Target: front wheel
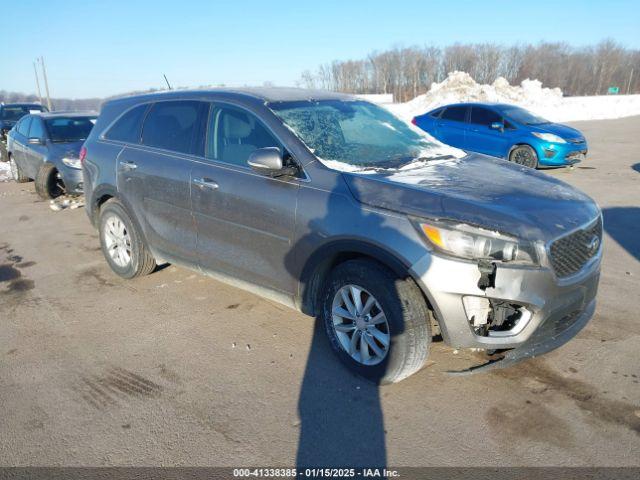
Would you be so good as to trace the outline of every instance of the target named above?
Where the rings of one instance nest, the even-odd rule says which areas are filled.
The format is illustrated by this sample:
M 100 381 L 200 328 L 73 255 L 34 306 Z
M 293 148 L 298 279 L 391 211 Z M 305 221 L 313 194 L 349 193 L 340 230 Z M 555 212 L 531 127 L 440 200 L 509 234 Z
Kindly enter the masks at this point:
M 65 193 L 65 187 L 60 174 L 56 167 L 52 163 L 46 162 L 39 169 L 35 179 L 35 186 L 36 192 L 41 198 L 46 200 L 58 197 Z
M 99 231 L 102 250 L 105 257 L 112 270 L 121 277 L 129 279 L 138 276 L 146 275 L 152 272 L 156 266 L 155 260 L 148 250 L 140 234 L 126 210 L 116 199 L 110 199 L 100 208 Z
M 531 146 L 527 145 L 519 145 L 512 149 L 509 156 L 509 161 L 527 167 L 535 169 L 538 165 L 538 160 L 537 155 L 535 151 Z
M 370 260 L 350 260 L 339 265 L 331 273 L 324 292 L 322 313 L 325 329 L 332 348 L 344 364 L 353 371 L 377 383 L 395 383 L 417 372 L 427 359 L 431 336 L 429 311 L 421 292 L 412 279 L 400 279 L 384 266 Z

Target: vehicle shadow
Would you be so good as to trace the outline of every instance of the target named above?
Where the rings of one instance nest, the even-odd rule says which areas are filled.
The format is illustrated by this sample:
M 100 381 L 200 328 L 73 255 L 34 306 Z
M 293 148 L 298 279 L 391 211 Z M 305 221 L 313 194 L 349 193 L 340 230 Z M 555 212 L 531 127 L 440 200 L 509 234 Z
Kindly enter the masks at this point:
M 603 209 L 603 222 L 605 231 L 630 254 L 635 258 L 640 261 L 640 207 L 611 207 Z
M 378 385 L 361 377 L 347 368 L 333 352 L 325 328 L 320 307 L 315 307 L 314 329 L 298 402 L 300 429 L 296 463 L 298 469 L 318 467 L 384 468 L 387 464 L 386 435 Z M 310 245 L 318 245 L 322 238 L 330 236 L 331 227 L 347 220 L 352 225 L 361 225 L 377 229 L 381 238 L 396 231 L 382 224 L 381 216 L 362 211 L 350 196 L 342 178 L 338 177 L 338 184 L 329 195 L 323 214 L 306 220 L 306 233 L 301 236 L 285 259 L 286 267 L 292 275 L 297 276 Z M 305 282 L 303 275 L 302 289 L 304 299 L 310 288 L 314 288 L 314 294 L 322 290 L 310 280 Z M 402 332 L 402 328 L 392 333 L 391 346 L 394 341 L 393 337 Z

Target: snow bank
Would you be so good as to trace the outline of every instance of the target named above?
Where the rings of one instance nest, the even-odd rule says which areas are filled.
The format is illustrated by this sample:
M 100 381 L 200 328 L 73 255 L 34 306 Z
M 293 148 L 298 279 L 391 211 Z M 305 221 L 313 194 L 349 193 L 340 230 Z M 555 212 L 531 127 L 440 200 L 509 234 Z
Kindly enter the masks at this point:
M 429 91 L 408 102 L 400 104 L 386 105 L 395 114 L 406 120 L 427 112 L 442 105 L 461 102 L 498 102 L 518 105 L 550 120 L 559 122 L 568 121 L 618 118 L 627 116 L 640 115 L 640 95 L 623 95 L 576 97 L 564 97 L 560 88 L 544 88 L 540 81 L 526 79 L 518 86 L 511 86 L 506 79 L 500 77 L 491 85 L 482 85 L 475 82 L 471 76 L 464 72 L 455 71 L 450 73 L 444 81 L 432 84 Z
M 0 182 L 9 181 L 11 178 L 10 165 L 8 162 L 4 162 L 0 161 Z

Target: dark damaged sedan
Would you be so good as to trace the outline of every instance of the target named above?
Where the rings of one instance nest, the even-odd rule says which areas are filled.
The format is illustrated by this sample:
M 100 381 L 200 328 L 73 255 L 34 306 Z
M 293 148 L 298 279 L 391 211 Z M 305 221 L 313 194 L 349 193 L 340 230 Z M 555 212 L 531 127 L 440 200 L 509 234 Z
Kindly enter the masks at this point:
M 601 261 L 602 222 L 600 209 L 589 197 L 567 184 L 525 167 L 446 146 L 377 106 L 345 95 L 294 89 L 249 89 L 241 90 L 181 91 L 119 99 L 107 102 L 82 152 L 87 212 L 98 231 L 105 259 L 116 274 L 128 278 L 151 273 L 159 262 L 182 264 L 320 318 L 335 354 L 354 371 L 378 382 L 397 382 L 422 368 L 433 338 L 440 336 L 454 348 L 479 348 L 492 354 L 484 365 L 469 365 L 480 370 L 502 366 L 555 349 L 578 333 L 593 315 Z
M 63 194 L 81 194 L 83 190 L 83 179 L 79 155 L 81 146 L 88 136 L 96 120 L 96 114 L 88 113 L 43 113 L 24 116 L 8 134 L 7 151 L 13 177 L 16 182 L 25 182 L 31 179 L 35 180 L 36 191 L 43 199 L 51 199 Z

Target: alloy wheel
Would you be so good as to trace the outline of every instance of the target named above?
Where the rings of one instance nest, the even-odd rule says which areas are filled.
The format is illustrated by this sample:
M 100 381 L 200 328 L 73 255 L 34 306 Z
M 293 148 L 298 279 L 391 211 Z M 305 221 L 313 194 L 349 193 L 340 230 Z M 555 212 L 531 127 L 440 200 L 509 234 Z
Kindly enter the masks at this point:
M 336 292 L 332 304 L 332 326 L 342 348 L 358 363 L 369 366 L 378 364 L 384 360 L 388 353 L 390 344 L 390 333 L 388 321 L 379 303 L 373 295 L 360 286 L 349 284 L 341 288 Z
M 514 163 L 531 168 L 535 167 L 535 159 L 532 153 L 529 149 L 525 148 L 517 148 L 513 155 L 513 159 Z
M 104 237 L 104 241 L 107 253 L 116 265 L 123 268 L 127 267 L 130 263 L 132 254 L 131 238 L 125 224 L 119 216 L 112 214 L 105 220 Z

